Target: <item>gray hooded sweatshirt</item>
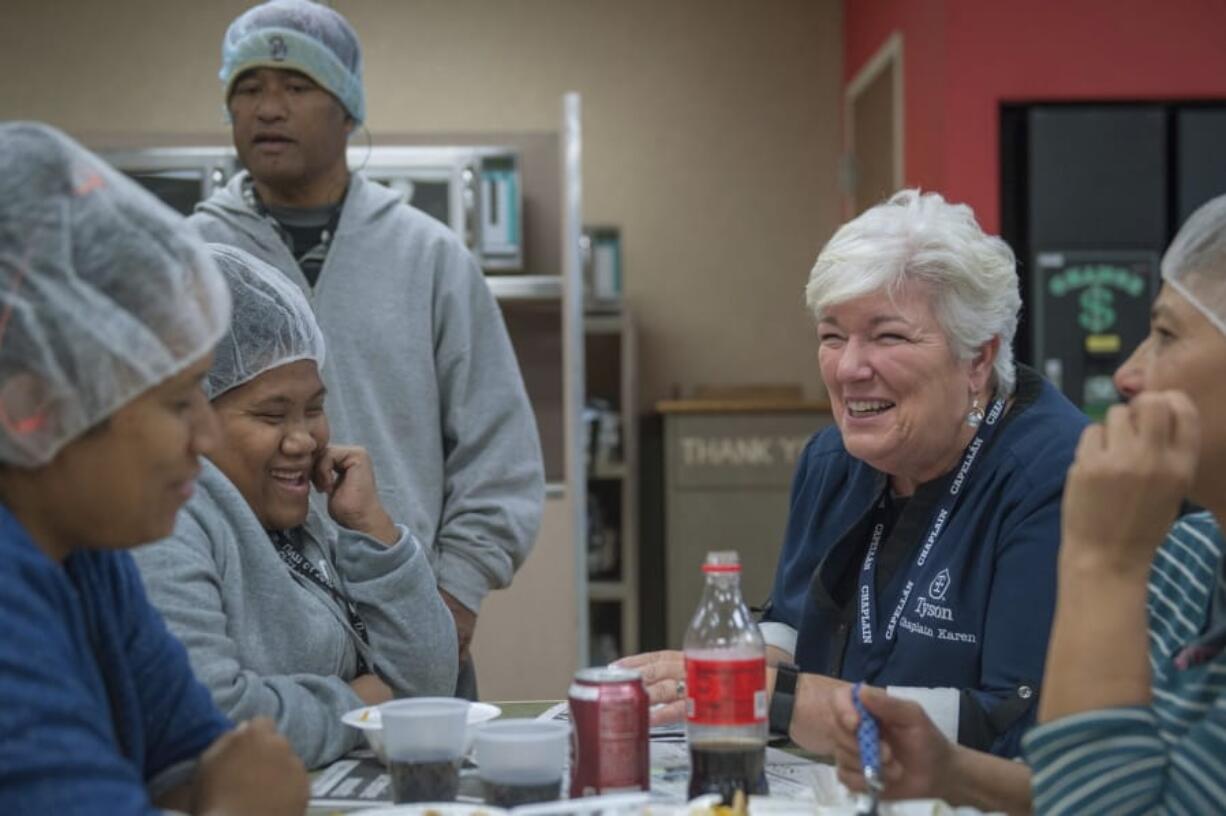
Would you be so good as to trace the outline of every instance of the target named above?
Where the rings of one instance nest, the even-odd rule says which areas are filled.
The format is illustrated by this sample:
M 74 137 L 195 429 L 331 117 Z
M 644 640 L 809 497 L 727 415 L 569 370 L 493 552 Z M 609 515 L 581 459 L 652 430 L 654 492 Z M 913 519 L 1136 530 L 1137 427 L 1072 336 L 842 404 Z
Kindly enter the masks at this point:
M 438 594 L 423 551 L 405 527 L 394 547 L 335 524 L 313 503 L 305 525 L 287 532 L 295 546 L 353 601 L 368 630 L 369 646 L 352 630 L 347 613 L 325 590 L 287 566 L 241 493 L 217 467 L 205 460 L 196 493 L 180 513 L 171 538 L 132 551 L 153 604 L 160 610 L 172 632 L 185 644 L 194 673 L 210 690 L 219 708 L 234 720 L 269 715 L 309 768 L 329 763 L 361 743 L 361 733 L 340 723 L 341 714 L 365 704 L 347 684 L 357 675 L 358 651 L 397 695 L 451 695 L 456 680 L 457 646 L 453 618 Z
M 354 172 L 332 244 L 314 289 L 310 286 L 273 225 L 246 205 L 242 194 L 243 172 L 201 205 L 189 220 L 208 240 L 238 246 L 273 265 L 298 284 L 309 298 L 330 349 L 322 376 L 329 390 L 327 410 L 335 438 L 366 447 L 372 457 L 383 502 L 393 517 L 404 521 L 427 547 L 439 586 L 475 612 L 489 590 L 506 587 L 534 544 L 544 500 L 544 477 L 538 432 L 502 316 L 476 261 L 450 230 L 427 215 L 403 203 L 398 194 Z

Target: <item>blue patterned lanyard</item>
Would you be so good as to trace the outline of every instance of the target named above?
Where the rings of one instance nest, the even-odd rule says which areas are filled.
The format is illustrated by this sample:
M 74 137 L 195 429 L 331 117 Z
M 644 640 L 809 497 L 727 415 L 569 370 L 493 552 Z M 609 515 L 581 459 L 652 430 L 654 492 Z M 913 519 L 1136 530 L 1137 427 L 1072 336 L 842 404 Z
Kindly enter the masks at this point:
M 980 453 L 993 437 L 1004 410 L 1005 400 L 997 399 L 992 404 L 980 427 L 965 451 L 961 463 L 944 496 L 934 509 L 933 519 L 915 562 L 915 568 L 921 567 L 927 562 L 937 541 L 946 527 L 961 494 L 965 490 Z M 875 585 L 878 552 L 885 529 L 885 520 L 879 520 L 872 533 L 868 550 L 859 575 L 857 602 L 859 607 L 857 621 L 860 642 L 864 645 L 872 645 L 877 637 Z M 908 579 L 884 631 L 881 635 L 884 641 L 888 642 L 894 639 L 898 622 L 914 588 L 914 580 Z

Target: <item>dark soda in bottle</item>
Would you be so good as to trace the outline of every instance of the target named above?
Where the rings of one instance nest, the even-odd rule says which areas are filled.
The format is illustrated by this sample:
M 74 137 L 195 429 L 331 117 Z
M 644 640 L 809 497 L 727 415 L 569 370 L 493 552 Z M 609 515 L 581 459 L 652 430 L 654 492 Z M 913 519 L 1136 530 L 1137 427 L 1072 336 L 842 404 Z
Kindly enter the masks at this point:
M 689 797 L 718 792 L 730 806 L 736 792 L 760 795 L 769 793 L 765 773 L 765 751 L 768 732 L 766 682 L 765 643 L 741 595 L 739 558 L 735 551 L 710 552 L 703 567 L 706 583 L 703 596 L 683 642 L 686 670 L 686 730 L 691 762 Z

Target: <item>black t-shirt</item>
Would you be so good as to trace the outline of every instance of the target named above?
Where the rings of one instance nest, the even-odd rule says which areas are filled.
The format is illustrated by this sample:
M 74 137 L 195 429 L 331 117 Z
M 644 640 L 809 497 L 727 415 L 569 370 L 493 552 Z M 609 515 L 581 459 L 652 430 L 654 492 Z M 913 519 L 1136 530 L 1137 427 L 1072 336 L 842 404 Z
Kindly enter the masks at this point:
M 875 592 L 883 593 L 897 566 L 910 548 L 910 542 L 890 535 L 911 498 L 910 496 L 896 496 L 887 488 L 884 495 L 879 501 L 879 507 L 872 513 L 867 526 L 868 531 L 874 529 L 879 522 L 883 527 L 877 558 L 878 568 L 875 574 Z M 857 555 L 847 563 L 854 568 L 844 570 L 837 580 L 834 593 L 835 597 L 848 599 L 848 606 L 857 593 L 860 568 L 866 557 L 871 538 L 871 534 L 864 537 Z
M 315 285 L 327 254 L 327 249 L 339 219 L 340 203 L 322 207 L 306 208 L 267 207 L 268 214 L 278 223 L 282 237 L 311 286 Z

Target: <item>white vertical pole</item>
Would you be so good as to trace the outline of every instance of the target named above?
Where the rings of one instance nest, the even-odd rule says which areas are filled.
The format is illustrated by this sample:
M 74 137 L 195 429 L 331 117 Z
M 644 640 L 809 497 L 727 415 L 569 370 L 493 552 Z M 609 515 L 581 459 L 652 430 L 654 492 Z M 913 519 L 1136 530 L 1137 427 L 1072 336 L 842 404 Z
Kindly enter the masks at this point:
M 562 202 L 563 350 L 564 375 L 565 459 L 567 490 L 571 503 L 571 518 L 574 543 L 574 576 L 577 605 L 576 618 L 579 665 L 586 668 L 590 660 L 588 587 L 586 534 L 587 526 L 587 488 L 583 449 L 584 438 L 582 413 L 585 400 L 585 367 L 584 302 L 581 246 L 582 222 L 582 157 L 581 98 L 578 93 L 568 92 L 562 98 L 561 157 Z

